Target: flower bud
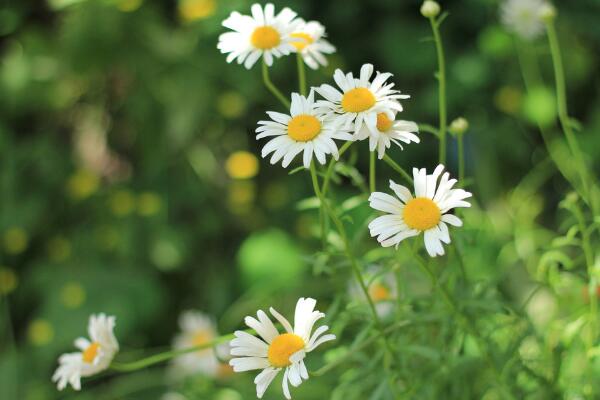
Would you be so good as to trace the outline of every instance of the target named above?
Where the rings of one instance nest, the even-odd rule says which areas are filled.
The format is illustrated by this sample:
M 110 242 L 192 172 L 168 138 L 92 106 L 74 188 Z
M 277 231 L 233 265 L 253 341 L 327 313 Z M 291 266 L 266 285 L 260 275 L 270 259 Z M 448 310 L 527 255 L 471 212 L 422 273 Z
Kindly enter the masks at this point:
M 425 0 L 422 5 L 420 9 L 421 14 L 425 17 L 428 18 L 433 18 L 439 15 L 441 9 L 439 4 L 435 1 L 431 0 Z
M 551 4 L 550 3 L 546 3 L 541 7 L 540 12 L 540 17 L 543 21 L 548 22 L 554 20 L 557 15 L 557 11 L 555 7 Z
M 465 133 L 469 127 L 469 123 L 468 122 L 465 118 L 461 117 L 459 117 L 452 121 L 449 127 L 449 129 L 450 133 L 456 136 L 461 135 Z

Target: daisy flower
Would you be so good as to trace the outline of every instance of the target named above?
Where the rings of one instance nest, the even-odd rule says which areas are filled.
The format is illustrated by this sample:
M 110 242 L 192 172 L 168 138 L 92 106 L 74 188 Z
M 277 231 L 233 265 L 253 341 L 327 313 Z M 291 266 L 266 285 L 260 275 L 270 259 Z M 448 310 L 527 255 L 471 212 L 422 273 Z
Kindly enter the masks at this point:
M 305 22 L 304 20 L 298 18 L 299 25 L 296 29 L 290 36 L 296 40 L 291 42 L 297 52 L 301 54 L 305 63 L 311 68 L 315 70 L 319 68 L 319 65 L 324 66 L 329 65 L 323 54 L 331 54 L 335 52 L 336 48 L 323 38 L 326 36 L 324 26 L 316 21 Z
M 369 296 L 375 305 L 376 311 L 379 317 L 384 318 L 388 317 L 394 309 L 394 304 L 398 295 L 396 280 L 394 274 L 390 272 L 383 272 L 381 267 L 374 265 L 370 265 L 363 274 L 364 282 L 369 282 L 368 287 Z M 365 296 L 359 284 L 354 279 L 349 282 L 349 296 L 356 301 L 365 302 Z
M 245 68 L 250 69 L 262 55 L 268 67 L 272 65 L 274 57 L 279 57 L 290 54 L 295 48 L 291 43 L 290 35 L 295 29 L 299 22 L 294 20 L 297 14 L 289 8 L 285 8 L 275 16 L 273 4 L 269 3 L 264 8 L 259 4 L 253 4 L 251 8 L 252 16 L 243 15 L 237 12 L 232 12 L 228 18 L 221 25 L 234 31 L 221 34 L 219 38 L 218 49 L 223 53 L 228 53 L 227 62 L 231 63 L 236 58 L 239 64 L 244 63 Z
M 502 4 L 500 9 L 501 19 L 504 25 L 511 31 L 523 38 L 529 40 L 536 39 L 544 30 L 543 14 L 548 4 L 545 0 L 505 0 Z
M 108 368 L 113 358 L 120 348 L 113 332 L 115 325 L 115 317 L 102 314 L 90 316 L 88 327 L 89 340 L 81 337 L 75 340 L 75 346 L 81 351 L 64 354 L 59 358 L 59 366 L 51 379 L 57 383 L 57 389 L 62 390 L 66 387 L 68 383 L 76 390 L 81 390 L 81 377 L 87 377 L 98 373 Z
M 371 152 L 377 150 L 379 159 L 382 159 L 385 154 L 386 149 L 390 148 L 391 144 L 394 143 L 403 149 L 401 142 L 408 144 L 412 142 L 419 143 L 420 139 L 412 132 L 418 132 L 418 125 L 414 122 L 399 120 L 395 120 L 395 114 L 391 113 L 381 112 L 376 115 L 377 120 L 375 129 L 370 129 L 366 126 L 363 126 L 356 136 L 356 140 L 363 140 L 369 138 L 369 147 Z
M 386 81 L 393 75 L 389 73 L 383 73 L 377 72 L 375 78 L 371 81 L 374 70 L 373 64 L 364 64 L 361 68 L 359 78 L 354 78 L 352 73 L 344 74 L 341 70 L 337 69 L 334 74 L 334 79 L 341 92 L 330 85 L 326 84 L 314 89 L 327 100 L 318 101 L 317 106 L 334 119 L 337 124 L 345 129 L 349 129 L 354 122 L 354 133 L 358 134 L 365 124 L 372 132 L 376 129 L 378 113 L 385 113 L 389 114 L 402 111 L 402 107 L 398 100 L 409 98 L 409 95 L 401 95 L 399 91 L 393 89 L 394 84 Z
M 246 325 L 255 330 L 260 338 L 243 331 L 235 331 L 235 338 L 230 343 L 232 347 L 231 356 L 239 356 L 229 361 L 235 372 L 239 372 L 262 369 L 255 379 L 257 397 L 261 398 L 270 384 L 279 372 L 284 370 L 282 388 L 286 398 L 291 399 L 288 382 L 296 387 L 309 377 L 304 361 L 305 356 L 323 343 L 336 339 L 334 334 L 323 334 L 328 330 L 328 326 L 321 326 L 312 333 L 313 327 L 318 320 L 324 317 L 323 313 L 315 310 L 316 300 L 309 298 L 300 298 L 296 305 L 293 329 L 291 323 L 275 310 L 270 308 L 271 315 L 285 328 L 285 333 L 281 334 L 266 313 L 261 310 L 257 312 L 258 319 L 249 316 L 245 318 Z
M 218 336 L 214 321 L 204 313 L 196 311 L 185 311 L 180 316 L 178 321 L 181 332 L 174 339 L 173 346 L 176 350 L 199 346 L 209 343 Z M 173 364 L 174 375 L 190 375 L 198 373 L 213 377 L 218 376 L 221 371 L 221 364 L 218 360 L 212 347 L 190 353 L 185 354 L 174 359 Z
M 461 189 L 451 189 L 458 180 L 449 178 L 449 172 L 442 174 L 444 166 L 439 164 L 431 175 L 427 175 L 426 169 L 413 169 L 415 196 L 413 197 L 409 189 L 390 181 L 390 187 L 398 198 L 385 193 L 377 192 L 372 193 L 369 198 L 370 206 L 374 209 L 389 214 L 378 217 L 369 224 L 370 234 L 377 239 L 383 247 L 396 246 L 404 239 L 418 235 L 423 232 L 426 250 L 431 257 L 444 254 L 443 243 L 450 244 L 448 224 L 459 227 L 463 222 L 455 215 L 447 213 L 454 208 L 471 206 L 464 199 L 471 197 L 471 193 Z M 441 178 L 438 185 L 438 179 L 441 174 Z
M 326 161 L 326 155 L 331 153 L 336 160 L 339 156 L 338 149 L 333 139 L 348 140 L 354 139 L 347 131 L 339 130 L 336 125 L 315 107 L 314 94 L 312 90 L 307 98 L 296 93 L 292 93 L 290 115 L 274 112 L 267 112 L 272 121 L 258 121 L 259 126 L 256 130 L 258 139 L 274 136 L 262 149 L 262 158 L 264 158 L 273 152 L 270 161 L 272 165 L 282 160 L 283 167 L 287 167 L 297 154 L 303 152 L 303 165 L 309 169 L 314 154 L 317 160 L 323 165 Z

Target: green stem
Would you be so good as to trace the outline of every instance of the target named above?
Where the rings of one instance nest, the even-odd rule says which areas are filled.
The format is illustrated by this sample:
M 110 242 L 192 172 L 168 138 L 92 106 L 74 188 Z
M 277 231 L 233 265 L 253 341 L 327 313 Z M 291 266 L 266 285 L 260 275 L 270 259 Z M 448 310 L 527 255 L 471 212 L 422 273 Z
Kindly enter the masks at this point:
M 400 166 L 386 154 L 383 159 L 389 166 L 397 172 L 401 174 L 404 179 L 412 185 L 414 183 L 412 177 Z
M 321 190 L 323 197 L 325 198 L 327 194 L 329 187 L 330 180 L 333 173 L 334 167 L 337 161 L 332 157 L 328 165 L 324 178 Z M 342 146 L 339 151 L 339 158 L 343 155 L 353 143 L 352 141 L 347 141 Z
M 434 38 L 436 49 L 438 64 L 438 72 L 437 76 L 439 87 L 439 164 L 445 164 L 446 160 L 446 136 L 447 122 L 446 99 L 446 76 L 444 52 L 441 37 L 439 30 L 439 24 L 434 17 L 429 18 Z
M 194 352 L 213 347 L 231 340 L 235 337 L 233 333 L 227 335 L 221 336 L 211 341 L 204 344 L 187 348 L 169 351 L 153 355 L 133 362 L 125 363 L 112 362 L 110 369 L 120 372 L 131 372 L 161 363 L 185 354 Z
M 596 215 L 595 203 L 591 197 L 591 193 L 584 156 L 572 128 L 568 113 L 565 78 L 560 48 L 553 20 L 546 21 L 546 29 L 554 70 L 557 98 L 558 114 L 561 125 L 568 144 L 577 164 L 580 177 L 585 195 L 584 199 L 592 208 Z
M 300 94 L 304 96 L 307 96 L 307 92 L 306 77 L 304 61 L 302 56 L 300 52 L 298 52 L 297 55 L 297 65 L 299 81 L 299 86 Z
M 463 140 L 464 135 L 463 133 L 459 133 L 457 138 L 458 148 L 459 173 L 459 184 L 462 185 L 464 184 L 465 167 L 464 152 L 464 138 Z
M 375 157 L 376 155 L 375 151 L 371 151 L 370 153 L 370 157 L 369 178 L 369 189 L 371 193 L 375 192 L 376 188 L 376 165 L 375 161 L 376 161 Z
M 262 66 L 262 73 L 263 81 L 268 90 L 280 101 L 285 108 L 289 109 L 291 106 L 290 102 L 272 82 L 270 78 L 268 67 L 265 61 L 263 59 Z
M 468 316 L 462 312 L 452 297 L 444 287 L 439 282 L 436 275 L 425 261 L 412 249 L 407 245 L 416 261 L 421 269 L 429 278 L 434 289 L 441 295 L 442 299 L 455 316 L 458 322 L 475 340 L 486 361 L 494 373 L 498 382 L 500 388 L 505 398 L 510 399 L 514 399 L 510 387 L 505 381 L 501 373 L 498 369 L 486 345 L 485 341 L 481 336 L 478 331 L 473 325 Z

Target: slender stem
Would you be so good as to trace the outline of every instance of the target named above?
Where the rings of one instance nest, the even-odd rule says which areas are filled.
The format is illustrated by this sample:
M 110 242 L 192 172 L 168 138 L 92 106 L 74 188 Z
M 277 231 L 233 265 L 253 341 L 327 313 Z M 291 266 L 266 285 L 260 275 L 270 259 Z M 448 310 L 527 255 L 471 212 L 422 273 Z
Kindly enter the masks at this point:
M 464 134 L 460 133 L 457 138 L 458 148 L 459 173 L 459 182 L 462 186 L 464 183 L 465 170 L 464 149 Z
M 371 151 L 370 154 L 369 178 L 369 189 L 371 193 L 375 192 L 376 188 L 376 161 L 375 157 L 376 155 L 375 151 Z
M 383 159 L 388 165 L 394 169 L 394 170 L 402 175 L 404 179 L 412 185 L 414 183 L 412 177 L 400 166 L 386 154 Z
M 291 106 L 290 102 L 272 82 L 270 78 L 268 67 L 265 61 L 263 59 L 262 66 L 262 73 L 263 81 L 268 90 L 280 101 L 285 108 L 289 109 Z
M 331 158 L 326 171 L 321 189 L 322 195 L 325 198 L 329 188 L 329 184 L 336 162 L 335 158 Z M 352 141 L 347 141 L 342 146 L 339 151 L 340 158 L 348 149 L 353 143 Z
M 478 331 L 473 325 L 469 317 L 462 312 L 452 297 L 444 287 L 439 282 L 436 275 L 425 261 L 412 249 L 407 245 L 422 271 L 428 276 L 434 289 L 441 295 L 442 299 L 455 316 L 458 322 L 475 340 L 486 361 L 492 369 L 497 379 L 502 392 L 507 399 L 514 399 L 509 386 L 505 381 L 501 373 L 498 369 L 486 345 L 485 341 L 480 335 Z
M 546 28 L 554 70 L 557 97 L 558 115 L 562 127 L 568 144 L 578 166 L 579 175 L 582 182 L 586 202 L 590 205 L 596 214 L 596 208 L 595 203 L 591 197 L 589 181 L 584 156 L 572 128 L 568 113 L 565 78 L 560 48 L 553 20 L 546 21 Z
M 447 122 L 446 99 L 446 76 L 444 52 L 441 37 L 439 30 L 439 24 L 434 17 L 429 18 L 434 38 L 436 49 L 438 64 L 438 71 L 437 76 L 439 87 L 439 164 L 445 164 L 446 160 L 446 136 Z
M 304 96 L 308 95 L 307 94 L 307 90 L 306 77 L 304 61 L 302 56 L 300 52 L 298 52 L 297 55 L 297 65 L 299 81 L 299 86 L 300 94 Z
M 187 348 L 169 351 L 157 354 L 135 361 L 127 363 L 123 363 L 113 362 L 110 367 L 113 370 L 120 372 L 130 372 L 138 370 L 170 360 L 181 355 L 213 347 L 231 340 L 235 337 L 233 333 L 227 335 L 221 336 L 211 341 L 204 344 Z

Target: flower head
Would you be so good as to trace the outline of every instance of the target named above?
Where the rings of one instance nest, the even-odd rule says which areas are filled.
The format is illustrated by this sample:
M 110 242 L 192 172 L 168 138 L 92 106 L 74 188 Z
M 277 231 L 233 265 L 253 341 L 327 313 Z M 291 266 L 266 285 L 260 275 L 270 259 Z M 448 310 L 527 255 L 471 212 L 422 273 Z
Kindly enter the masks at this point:
M 352 140 L 353 138 L 348 132 L 338 129 L 336 125 L 315 107 L 314 93 L 312 90 L 307 98 L 296 93 L 292 93 L 290 115 L 274 112 L 267 112 L 272 121 L 259 121 L 259 126 L 256 130 L 258 139 L 275 135 L 262 149 L 262 158 L 272 154 L 270 161 L 272 165 L 282 160 L 283 167 L 287 167 L 297 154 L 303 152 L 303 165 L 309 169 L 313 154 L 321 164 L 325 163 L 327 154 L 332 154 L 335 159 L 339 157 L 337 146 L 333 139 Z
M 356 136 L 356 140 L 369 139 L 369 145 L 370 151 L 378 151 L 378 159 L 382 159 L 385 154 L 386 149 L 390 148 L 393 143 L 403 149 L 401 142 L 407 144 L 412 142 L 419 143 L 420 139 L 414 132 L 418 132 L 418 127 L 416 123 L 408 121 L 399 120 L 395 120 L 395 113 L 390 113 L 382 112 L 377 114 L 377 122 L 374 129 L 369 129 L 365 124 Z
M 502 4 L 500 9 L 502 22 L 508 29 L 526 40 L 531 40 L 536 38 L 543 32 L 544 26 L 543 16 L 546 12 L 548 3 L 543 0 L 505 0 Z
M 113 332 L 115 325 L 115 317 L 102 314 L 90 316 L 88 327 L 89 340 L 82 337 L 75 340 L 75 346 L 81 351 L 64 354 L 59 358 L 59 366 L 51 379 L 57 383 L 58 390 L 63 390 L 69 383 L 76 391 L 81 389 L 80 377 L 87 377 L 98 373 L 108 368 L 113 358 L 120 348 Z
M 440 13 L 441 9 L 440 5 L 436 1 L 430 0 L 425 0 L 422 5 L 420 9 L 421 14 L 425 17 L 428 18 L 433 18 L 435 17 Z
M 182 332 L 176 336 L 173 343 L 174 350 L 206 345 L 217 337 L 217 333 L 214 321 L 210 317 L 203 313 L 196 311 L 184 311 L 179 318 L 179 326 Z M 173 369 L 178 373 L 182 373 L 188 375 L 199 373 L 209 376 L 217 376 L 220 371 L 220 364 L 212 348 L 208 348 L 192 353 L 188 353 L 178 357 L 173 360 Z
M 393 273 L 384 271 L 381 266 L 371 265 L 362 274 L 365 282 L 368 282 L 368 293 L 375 306 L 376 312 L 380 318 L 387 318 L 393 312 L 395 303 L 398 296 L 398 290 L 396 280 Z M 362 289 L 355 279 L 352 279 L 349 284 L 349 295 L 354 300 L 362 302 L 366 301 L 365 295 Z
M 325 315 L 315 310 L 316 300 L 309 298 L 300 298 L 296 306 L 294 320 L 294 326 L 274 309 L 270 308 L 271 315 L 285 328 L 285 333 L 280 333 L 266 313 L 261 310 L 257 312 L 257 319 L 249 316 L 245 318 L 246 325 L 255 330 L 259 337 L 254 336 L 244 331 L 235 331 L 236 338 L 231 341 L 231 356 L 238 356 L 229 361 L 235 372 L 239 372 L 262 369 L 255 379 L 257 397 L 261 398 L 272 381 L 280 371 L 284 371 L 282 387 L 286 398 L 291 399 L 288 382 L 295 387 L 299 386 L 303 380 L 308 380 L 308 374 L 304 361 L 306 355 L 325 342 L 333 340 L 337 337 L 332 334 L 325 334 L 328 326 L 321 326 L 312 333 L 315 323 Z
M 252 16 L 243 15 L 234 11 L 222 24 L 233 31 L 221 34 L 219 38 L 218 49 L 223 53 L 228 53 L 227 62 L 231 62 L 236 58 L 239 64 L 244 63 L 245 68 L 250 69 L 262 55 L 268 67 L 272 65 L 274 57 L 279 57 L 290 54 L 296 48 L 292 45 L 290 34 L 294 32 L 299 23 L 295 18 L 297 14 L 289 8 L 285 8 L 275 16 L 273 4 L 269 3 L 264 8 L 259 4 L 253 4 L 251 8 Z
M 401 95 L 399 91 L 393 89 L 394 84 L 386 82 L 393 74 L 377 72 L 375 78 L 371 81 L 374 69 L 372 64 L 364 64 L 361 69 L 359 78 L 354 78 L 353 73 L 344 74 L 341 70 L 337 69 L 334 74 L 334 79 L 341 92 L 330 85 L 326 84 L 314 89 L 327 100 L 317 101 L 317 106 L 326 113 L 339 125 L 344 129 L 350 129 L 354 123 L 354 133 L 358 134 L 365 124 L 370 131 L 376 130 L 378 113 L 385 113 L 389 114 L 402 111 L 402 107 L 397 100 L 409 98 L 409 95 Z
M 329 64 L 323 54 L 331 54 L 336 51 L 335 47 L 325 40 L 325 27 L 316 21 L 311 21 L 307 22 L 298 18 L 299 24 L 294 32 L 290 35 L 294 40 L 292 44 L 297 52 L 301 54 L 305 63 L 311 68 L 316 70 L 320 66 L 326 66 Z
M 388 213 L 373 220 L 369 225 L 371 236 L 376 238 L 383 247 L 396 246 L 405 239 L 424 233 L 424 239 L 426 250 L 431 257 L 444 254 L 443 243 L 450 244 L 448 224 L 459 227 L 463 222 L 455 215 L 447 213 L 454 208 L 461 207 L 470 207 L 470 203 L 463 201 L 472 194 L 462 189 L 453 189 L 457 179 L 450 179 L 448 171 L 442 175 L 445 166 L 439 164 L 431 175 L 427 175 L 426 169 L 413 169 L 415 192 L 414 198 L 409 189 L 390 181 L 390 187 L 397 197 L 385 193 L 375 192 L 369 197 L 370 205 L 373 209 Z

